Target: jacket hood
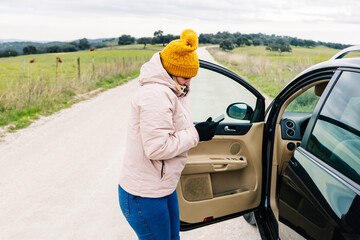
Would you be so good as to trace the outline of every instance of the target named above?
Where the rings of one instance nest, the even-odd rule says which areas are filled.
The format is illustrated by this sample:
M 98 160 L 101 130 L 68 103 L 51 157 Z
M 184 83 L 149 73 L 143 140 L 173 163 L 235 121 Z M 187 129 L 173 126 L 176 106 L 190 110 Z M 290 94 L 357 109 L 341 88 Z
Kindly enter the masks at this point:
M 139 78 L 139 82 L 141 86 L 148 84 L 155 83 L 164 85 L 168 87 L 173 91 L 174 91 L 176 95 L 180 95 L 180 93 L 177 89 L 174 81 L 167 72 L 162 65 L 159 52 L 152 56 L 152 58 L 141 67 Z

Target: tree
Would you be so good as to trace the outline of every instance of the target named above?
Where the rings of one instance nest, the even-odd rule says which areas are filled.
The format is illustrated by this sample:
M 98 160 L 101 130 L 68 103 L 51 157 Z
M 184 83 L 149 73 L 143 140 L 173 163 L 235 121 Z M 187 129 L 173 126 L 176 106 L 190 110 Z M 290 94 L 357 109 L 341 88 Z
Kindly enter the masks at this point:
M 242 37 L 238 37 L 236 40 L 236 44 L 239 46 L 245 45 L 249 46 L 251 45 L 251 41 L 247 38 L 244 36 L 240 36 Z
M 46 52 L 50 53 L 54 53 L 61 52 L 61 48 L 57 45 L 54 45 L 46 47 Z
M 74 46 L 76 48 L 80 47 L 79 46 L 79 45 L 76 41 L 73 41 L 69 43 Z
M 220 48 L 224 50 L 230 50 L 234 49 L 234 45 L 232 41 L 225 39 L 227 40 L 223 40 L 220 44 Z
M 64 44 L 63 46 L 62 44 L 60 51 L 63 52 L 74 52 L 78 50 L 73 44 Z
M 163 35 L 163 31 L 161 30 L 157 30 L 159 31 L 155 31 L 154 34 L 155 43 L 162 43 L 164 47 L 165 45 L 165 39 Z
M 299 40 L 297 38 L 293 38 L 290 40 L 290 44 L 294 46 L 299 46 Z
M 168 34 L 164 36 L 164 43 L 168 43 L 167 44 L 176 39 L 178 39 L 181 37 L 179 36 L 175 36 L 171 34 Z
M 251 40 L 246 38 L 245 43 L 246 46 L 251 46 L 252 42 Z
M 316 46 L 316 42 L 312 40 L 304 40 L 304 43 L 306 47 L 315 47 Z
M 226 31 L 222 32 L 217 32 L 214 37 L 219 40 L 220 44 L 223 40 L 229 40 L 233 42 L 234 41 L 236 40 L 234 39 L 232 34 Z
M 284 42 L 286 41 L 281 38 L 277 38 L 279 39 L 274 40 L 270 43 L 269 44 L 266 48 L 266 50 L 275 51 L 277 51 L 281 56 L 282 52 L 291 52 L 292 50 L 289 44 L 290 43 Z
M 144 48 L 146 48 L 146 45 L 151 43 L 152 39 L 151 37 L 141 37 L 143 38 L 139 38 L 137 41 L 138 44 L 144 44 Z
M 18 52 L 14 50 L 10 49 L 6 50 L 0 53 L 0 57 L 8 57 L 17 56 L 18 54 Z
M 282 52 L 291 52 L 292 50 L 289 44 L 287 43 L 280 45 L 280 56 Z
M 86 38 L 81 39 L 79 41 L 78 48 L 82 50 L 88 49 L 90 48 L 90 44 Z
M 36 54 L 37 52 L 37 51 L 36 47 L 32 45 L 29 45 L 23 48 L 23 52 L 25 55 L 28 54 Z
M 96 49 L 103 48 L 107 47 L 107 44 L 104 42 L 100 43 L 97 43 L 95 46 Z
M 118 45 L 129 45 L 135 43 L 135 38 L 129 35 L 126 35 L 124 34 L 118 38 Z
M 262 45 L 261 44 L 261 43 L 260 39 L 254 39 L 253 41 L 253 45 L 256 46 Z
M 199 38 L 199 43 L 211 43 L 211 40 L 213 36 L 212 35 L 214 34 L 200 34 L 198 40 Z

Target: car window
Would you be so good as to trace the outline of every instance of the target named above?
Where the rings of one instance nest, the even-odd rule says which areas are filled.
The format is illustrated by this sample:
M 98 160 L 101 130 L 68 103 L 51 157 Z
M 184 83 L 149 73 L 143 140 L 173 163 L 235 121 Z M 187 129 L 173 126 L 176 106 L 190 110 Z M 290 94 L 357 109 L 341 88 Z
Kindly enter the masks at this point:
M 310 136 L 307 148 L 309 151 L 329 165 L 360 185 L 360 182 L 360 106 L 360 73 L 350 72 L 343 72 L 338 81 L 332 90 L 321 111 L 318 119 Z
M 192 79 L 190 89 L 191 102 L 193 121 L 198 122 L 204 121 L 209 117 L 215 118 L 221 114 L 225 114 L 225 118 L 224 122 L 251 122 L 248 120 L 238 120 L 230 118 L 226 115 L 226 109 L 231 103 L 242 102 L 248 104 L 253 109 L 255 109 L 257 97 L 248 90 L 234 80 L 221 74 L 204 68 L 200 68 L 197 76 Z
M 301 94 L 297 97 L 286 107 L 285 112 L 294 112 L 311 113 L 313 112 L 318 101 L 320 97 L 315 94 L 315 86 L 310 88 L 303 93 Z

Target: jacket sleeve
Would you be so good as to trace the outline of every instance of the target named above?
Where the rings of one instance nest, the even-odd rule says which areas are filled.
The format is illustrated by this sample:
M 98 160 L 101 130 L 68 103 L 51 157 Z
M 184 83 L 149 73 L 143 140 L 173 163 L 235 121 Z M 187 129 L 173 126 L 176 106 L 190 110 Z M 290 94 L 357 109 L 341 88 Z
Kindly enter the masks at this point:
M 177 96 L 171 96 L 171 94 L 163 89 L 156 89 L 152 88 L 144 91 L 139 98 L 140 129 L 143 147 L 147 157 L 152 160 L 164 160 L 173 158 L 190 149 L 196 146 L 199 140 L 198 134 L 192 123 L 185 130 L 175 131 L 173 120 L 173 115 L 174 107 L 173 103 L 174 99 L 170 99 Z

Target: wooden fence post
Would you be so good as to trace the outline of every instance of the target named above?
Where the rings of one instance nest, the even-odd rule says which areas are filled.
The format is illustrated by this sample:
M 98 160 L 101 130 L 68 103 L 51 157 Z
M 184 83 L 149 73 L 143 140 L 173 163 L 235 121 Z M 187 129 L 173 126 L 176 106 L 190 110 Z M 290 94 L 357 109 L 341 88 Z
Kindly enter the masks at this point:
M 23 64 L 23 73 L 22 86 L 24 86 L 24 82 L 25 72 L 25 59 L 24 57 Z
M 93 72 L 93 76 L 95 72 L 94 58 L 94 56 L 92 56 L 92 62 Z
M 81 77 L 80 66 L 80 57 L 78 57 L 77 62 L 78 75 L 78 79 L 79 81 Z
M 58 59 L 56 59 L 56 86 L 58 82 Z

